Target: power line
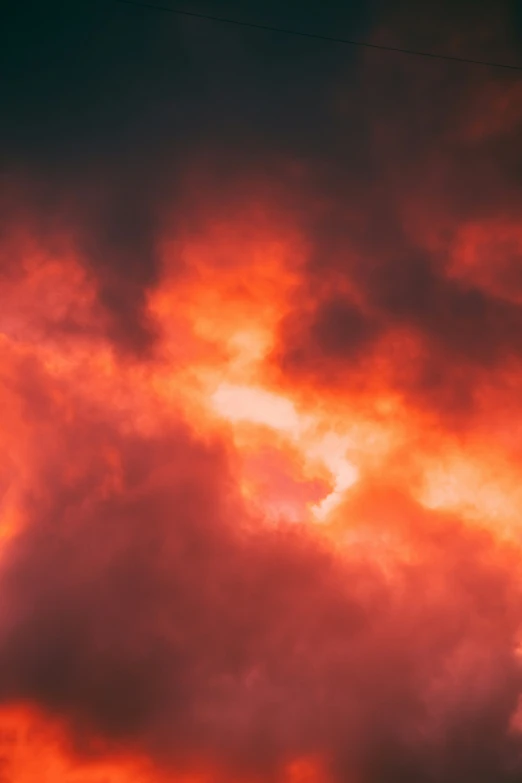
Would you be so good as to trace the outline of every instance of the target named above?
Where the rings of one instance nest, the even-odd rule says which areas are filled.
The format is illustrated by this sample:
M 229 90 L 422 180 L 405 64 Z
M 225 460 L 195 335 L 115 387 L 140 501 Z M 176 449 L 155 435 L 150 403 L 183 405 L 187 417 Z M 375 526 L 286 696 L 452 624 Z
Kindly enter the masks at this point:
M 115 0 L 117 3 L 159 11 L 171 13 L 176 15 L 254 29 L 285 34 L 289 35 L 347 45 L 414 56 L 494 68 L 506 69 L 516 71 L 522 71 L 522 65 L 516 65 L 449 55 L 439 53 L 422 51 L 371 43 L 366 41 L 354 40 L 278 27 L 250 22 L 224 17 L 183 10 L 148 2 L 142 2 L 138 0 Z

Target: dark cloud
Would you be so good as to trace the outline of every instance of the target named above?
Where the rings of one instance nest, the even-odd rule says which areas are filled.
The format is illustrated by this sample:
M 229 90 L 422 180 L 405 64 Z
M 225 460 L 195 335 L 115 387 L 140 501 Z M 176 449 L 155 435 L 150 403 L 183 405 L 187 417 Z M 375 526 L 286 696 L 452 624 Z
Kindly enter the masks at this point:
M 304 294 L 282 322 L 279 344 L 274 355 L 287 381 L 350 389 L 360 384 L 361 374 L 369 377 L 381 374 L 383 361 L 394 367 L 383 382 L 404 395 L 408 403 L 432 408 L 443 415 L 472 413 L 475 390 L 495 373 L 520 358 L 521 305 L 502 283 L 514 248 L 507 243 L 500 250 L 495 226 L 499 221 L 511 226 L 512 244 L 522 201 L 520 144 L 520 117 L 516 109 L 517 81 L 509 74 L 436 62 L 413 62 L 379 55 L 366 57 L 358 75 L 358 87 L 344 96 L 339 94 L 339 121 L 349 132 L 355 113 L 359 124 L 366 129 L 366 141 L 356 147 L 366 165 L 362 171 L 331 163 L 315 181 L 321 186 L 321 198 L 303 201 L 303 227 L 312 247 L 304 282 Z M 464 24 L 468 10 L 458 7 L 447 18 L 436 20 L 425 7 L 421 14 L 384 16 L 381 33 L 386 43 L 423 42 L 424 48 L 458 53 L 474 51 L 479 40 L 483 57 L 517 60 L 508 22 L 512 8 L 492 15 L 491 5 L 472 30 Z M 462 231 L 472 224 L 485 226 L 476 246 L 489 276 L 466 271 L 470 256 L 466 248 L 455 249 Z M 395 360 L 389 352 L 390 343 L 399 335 L 415 342 L 416 349 L 399 351 Z
M 449 279 L 435 269 L 432 260 L 420 256 L 397 258 L 390 263 L 375 267 L 364 278 L 365 293 L 374 315 L 364 315 L 346 301 L 338 298 L 319 304 L 311 330 L 311 343 L 319 341 L 321 353 L 334 357 L 338 355 L 348 358 L 358 350 L 371 349 L 371 343 L 384 332 L 396 326 L 408 327 L 416 331 L 430 343 L 442 349 L 448 360 L 464 361 L 481 366 L 491 366 L 506 356 L 519 355 L 522 349 L 521 335 L 522 311 L 519 306 L 463 282 Z
M 162 278 L 157 242 L 166 231 L 173 235 L 187 212 L 186 172 L 192 167 L 207 170 L 200 189 L 214 191 L 220 205 L 219 189 L 246 191 L 259 177 L 279 183 L 272 196 L 294 219 L 303 210 L 304 233 L 312 240 L 311 285 L 334 269 L 350 276 L 342 257 L 349 245 L 376 271 L 366 283 L 377 297 L 396 297 L 384 311 L 421 309 L 422 286 L 444 287 L 437 257 L 428 263 L 407 260 L 426 256 L 426 248 L 408 237 L 415 203 L 451 234 L 456 221 L 516 210 L 521 204 L 517 131 L 501 123 L 497 132 L 471 142 L 469 133 L 458 137 L 464 119 L 489 112 L 487 103 L 477 108 L 475 96 L 492 84 L 509 85 L 511 76 L 472 69 L 215 24 L 120 5 L 80 2 L 73 7 L 55 0 L 44 12 L 33 4 L 10 13 L 1 54 L 10 75 L 0 139 L 1 176 L 6 188 L 13 191 L 13 181 L 26 182 L 10 199 L 9 222 L 21 210 L 28 230 L 36 232 L 42 244 L 65 232 L 74 236 L 79 255 L 96 279 L 108 336 L 119 346 L 145 353 L 152 348 L 157 333 L 146 312 L 147 295 Z M 221 15 L 327 33 L 343 29 L 349 38 L 373 36 L 390 43 L 507 59 L 513 52 L 514 7 L 489 3 L 447 5 L 447 20 L 435 4 L 393 12 L 377 3 L 323 4 L 319 14 L 315 4 L 250 6 L 229 2 L 220 9 Z M 506 328 L 516 328 L 518 315 L 485 300 L 482 320 L 478 294 L 457 292 L 447 284 L 448 303 L 437 309 L 429 302 L 425 321 L 436 320 L 444 331 L 458 336 L 467 327 L 452 314 L 458 309 L 471 310 L 473 323 L 487 323 L 477 341 L 462 336 L 463 353 L 481 342 L 488 357 L 497 354 Z M 322 301 L 310 338 L 333 318 Z M 375 330 L 364 318 L 352 329 L 368 343 Z M 299 179 L 290 174 L 290 163 L 302 167 Z M 490 324 L 498 317 L 497 337 L 489 335 Z M 328 327 L 327 352 L 335 331 Z M 392 288 L 382 291 L 381 274 Z M 204 3 L 193 9 L 212 12 Z M 470 14 L 477 22 L 470 32 Z M 344 316 L 339 330 L 348 328 Z
M 320 352 L 329 355 L 339 355 L 348 358 L 360 352 L 371 342 L 376 330 L 370 319 L 361 314 L 359 310 L 348 302 L 340 298 L 335 298 L 319 306 L 312 329 L 312 337 L 318 344 Z
M 54 235 L 74 235 L 79 255 L 98 280 L 100 302 L 107 315 L 108 336 L 119 346 L 145 352 L 154 344 L 155 328 L 147 319 L 145 302 L 162 273 L 156 246 L 168 219 L 168 230 L 175 234 L 181 184 L 188 168 L 202 166 L 209 170 L 209 181 L 251 180 L 272 170 L 274 179 L 287 156 L 305 157 L 319 153 L 329 133 L 321 119 L 311 119 L 319 104 L 329 113 L 324 89 L 340 62 L 353 59 L 353 54 L 292 38 L 187 19 L 115 3 L 80 2 L 73 5 L 54 0 L 44 10 L 33 2 L 11 10 L 3 27 L 2 64 L 9 74 L 0 139 L 0 174 L 4 188 L 10 190 L 10 216 L 22 212 L 27 232 L 36 233 L 42 245 L 52 243 Z M 248 10 L 253 20 L 291 25 L 293 14 L 299 10 L 298 21 L 305 25 L 344 23 L 353 30 L 365 28 L 367 14 L 362 3 L 354 3 L 340 10 L 327 3 L 319 16 L 313 4 L 281 10 L 273 2 Z M 244 16 L 245 10 L 231 2 L 221 13 Z M 12 188 L 13 181 L 26 183 L 22 190 Z M 193 9 L 205 11 L 204 4 Z
M 520 598 L 516 558 L 484 533 L 418 507 L 399 493 L 368 486 L 343 510 L 347 546 L 328 547 L 302 526 L 271 525 L 246 513 L 224 443 L 205 444 L 181 421 L 148 438 L 134 433 L 123 412 L 113 419 L 54 382 L 27 359 L 9 378 L 24 442 L 23 527 L 4 548 L 0 573 L 0 696 L 4 704 L 26 699 L 65 719 L 80 754 L 93 752 L 90 737 L 144 750 L 166 765 L 210 762 L 230 773 L 276 774 L 289 761 L 318 754 L 337 781 L 464 783 L 514 783 L 522 777 L 520 736 L 509 730 L 521 691 L 519 659 Z M 374 357 L 388 361 L 387 383 L 412 402 L 442 411 L 471 410 L 476 386 L 508 360 L 520 359 L 521 306 L 491 281 L 450 273 L 455 244 L 466 224 L 516 219 L 522 202 L 516 92 L 509 77 L 297 39 L 192 22 L 137 9 L 52 2 L 15 7 L 5 26 L 0 52 L 9 73 L 0 138 L 2 197 L 2 280 L 25 275 L 10 235 L 21 227 L 52 255 L 65 236 L 95 286 L 96 304 L 82 328 L 142 357 L 151 353 L 158 332 L 146 312 L 147 297 L 163 278 L 158 243 L 186 221 L 198 232 L 200 208 L 212 215 L 262 194 L 302 232 L 310 247 L 296 297 L 282 322 L 276 353 L 286 381 L 348 389 L 353 377 L 372 376 Z M 392 12 L 378 4 L 287 4 L 267 3 L 247 9 L 251 20 L 366 38 L 370 33 L 394 44 L 438 48 L 507 60 L 509 7 L 501 25 L 492 4 L 445 5 L 447 20 L 437 4 Z M 393 353 L 389 346 L 396 331 L 413 339 L 418 351 Z M 383 543 L 370 551 L 355 540 L 368 532 Z M 244 4 L 229 2 L 220 13 L 245 16 Z M 470 20 L 481 8 L 480 35 L 469 34 Z M 61 323 L 65 332 L 79 328 L 74 311 Z M 491 122 L 498 106 L 507 106 L 504 122 Z M 17 436 L 9 416 L 9 445 L 15 450 Z
M 379 559 L 353 543 L 335 554 L 301 525 L 271 525 L 249 518 L 238 497 L 222 445 L 201 444 L 182 422 L 154 438 L 123 434 L 101 414 L 85 411 L 74 397 L 43 393 L 30 405 L 37 422 L 53 421 L 55 451 L 45 448 L 24 502 L 26 525 L 5 548 L 0 577 L 0 695 L 4 701 L 28 700 L 67 720 L 79 753 L 94 753 L 89 736 L 148 751 L 163 765 L 209 762 L 226 771 L 274 774 L 292 759 L 319 755 L 338 781 L 358 772 L 366 781 L 516 781 L 520 775 L 520 742 L 509 730 L 522 684 L 516 648 L 520 615 L 518 590 L 511 572 L 512 555 L 485 533 L 468 529 L 456 520 L 427 513 L 398 493 L 377 487 L 362 488 L 344 512 L 348 531 L 374 530 L 384 542 Z M 76 412 L 69 425 L 61 424 L 60 404 Z M 20 385 L 34 390 L 38 375 Z

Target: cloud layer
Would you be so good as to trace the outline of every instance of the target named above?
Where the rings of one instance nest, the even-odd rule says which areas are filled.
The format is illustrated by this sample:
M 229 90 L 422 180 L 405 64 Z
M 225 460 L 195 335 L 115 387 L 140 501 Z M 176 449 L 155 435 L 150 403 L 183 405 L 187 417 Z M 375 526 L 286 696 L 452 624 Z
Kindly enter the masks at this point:
M 212 779 L 288 780 L 293 764 L 330 783 L 514 783 L 522 778 L 519 499 L 507 486 L 518 483 L 522 336 L 520 130 L 520 83 L 509 74 L 332 47 L 323 43 L 169 20 L 141 10 L 78 5 L 74 13 L 56 4 L 49 38 L 14 13 L 4 55 L 13 75 L 6 121 L 0 131 L 1 178 L 0 259 L 0 399 L 4 416 L 1 438 L 0 695 L 1 705 L 30 704 L 63 723 L 78 761 L 122 751 L 150 758 L 168 776 L 205 770 Z M 352 4 L 344 9 L 300 7 L 302 25 L 331 32 L 332 24 L 380 42 L 508 60 L 517 56 L 508 31 L 520 24 L 507 6 L 480 3 L 481 23 L 475 3 L 446 6 L 451 23 L 441 23 L 440 6 L 392 14 L 378 4 Z M 214 389 L 252 388 L 251 398 L 295 418 L 295 427 L 267 424 L 258 410 L 245 425 L 210 412 Z M 358 478 L 321 526 L 311 524 L 306 493 L 325 494 L 336 487 L 335 460 L 346 470 L 348 445 Z M 338 436 L 345 452 L 323 462 L 306 450 L 305 419 L 318 444 L 323 431 Z M 251 10 L 256 21 L 292 26 L 273 3 Z M 246 462 L 262 473 L 253 501 L 242 472 Z M 302 510 L 302 520 L 271 512 L 279 500 Z M 482 477 L 474 490 L 454 454 Z M 431 508 L 419 489 L 423 481 L 435 489 Z M 511 538 L 503 536 L 508 507 Z M 222 15 L 240 13 L 232 1 Z

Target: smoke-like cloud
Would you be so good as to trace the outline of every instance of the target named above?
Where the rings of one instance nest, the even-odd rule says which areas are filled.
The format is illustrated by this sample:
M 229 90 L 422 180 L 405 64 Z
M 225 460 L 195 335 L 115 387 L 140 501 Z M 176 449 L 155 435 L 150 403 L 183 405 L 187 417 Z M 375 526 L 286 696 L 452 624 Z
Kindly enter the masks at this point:
M 520 84 L 514 75 L 392 55 L 154 15 L 143 9 L 53 3 L 44 20 L 38 8 L 13 13 L 2 54 L 12 73 L 0 135 L 1 440 L 0 702 L 32 705 L 64 723 L 77 760 L 121 751 L 148 757 L 168 774 L 209 770 L 212 778 L 286 780 L 292 763 L 309 763 L 324 782 L 514 783 L 522 778 L 520 555 L 518 518 L 488 472 L 493 464 L 516 478 L 520 463 L 518 391 L 522 368 Z M 273 2 L 251 13 L 261 23 L 343 30 L 386 43 L 503 60 L 517 56 L 508 31 L 521 24 L 507 6 L 477 5 L 446 4 L 447 23 L 438 6 L 392 13 L 377 3 L 301 8 L 300 26 Z M 473 507 L 448 511 L 459 472 L 438 483 L 431 509 L 419 488 L 432 460 L 451 463 L 457 447 L 482 464 L 489 483 Z M 269 410 L 272 399 L 261 387 L 286 396 L 276 425 L 248 426 L 216 424 L 208 389 L 223 382 L 237 395 L 242 383 Z M 339 435 L 342 484 L 315 465 L 322 429 Z M 340 497 L 324 526 L 310 524 L 306 501 L 328 488 Z M 290 522 L 266 511 L 294 494 L 304 519 Z M 360 414 L 370 434 L 357 454 L 354 422 Z M 254 472 L 264 470 L 262 480 L 245 487 L 242 453 Z M 358 470 L 349 487 L 345 440 Z M 508 543 L 501 529 L 508 506 L 513 531 Z M 270 499 L 248 495 L 265 482 Z M 222 16 L 247 13 L 230 1 Z M 482 497 L 488 497 L 488 525 L 481 516 Z
M 0 635 L 0 696 L 7 702 L 29 701 L 66 720 L 81 755 L 93 753 L 88 737 L 104 737 L 109 748 L 123 745 L 147 753 L 169 767 L 200 762 L 229 773 L 277 775 L 294 758 L 318 757 L 335 780 L 350 780 L 354 774 L 365 780 L 515 781 L 519 778 L 521 741 L 512 728 L 522 683 L 517 648 L 520 625 L 520 592 L 515 568 L 519 555 L 487 534 L 450 517 L 424 510 L 400 492 L 376 486 L 361 487 L 342 511 L 348 542 L 336 551 L 303 525 L 269 524 L 252 517 L 240 499 L 224 446 L 201 442 L 181 420 L 154 438 L 128 434 L 102 411 L 86 408 L 76 393 L 47 387 L 37 394 L 43 376 L 22 366 L 16 371 L 33 417 L 31 429 L 38 443 L 52 420 L 53 446 L 39 445 L 24 503 L 25 523 L 2 552 Z M 364 545 L 365 530 L 374 547 Z
M 312 250 L 299 304 L 283 321 L 276 359 L 285 373 L 324 387 L 339 386 L 349 392 L 358 388 L 360 375 L 373 376 L 384 371 L 383 382 L 415 405 L 462 418 L 474 408 L 478 389 L 520 361 L 520 304 L 516 271 L 520 255 L 519 217 L 522 198 L 519 175 L 520 85 L 516 77 L 456 70 L 454 66 L 438 65 L 414 71 L 402 62 L 390 62 L 384 74 L 369 65 L 356 99 L 342 100 L 345 126 L 350 127 L 356 110 L 371 140 L 367 146 L 369 162 L 362 177 L 347 171 L 344 181 L 332 171 L 330 182 L 323 182 L 324 197 L 319 209 L 309 208 L 306 223 Z

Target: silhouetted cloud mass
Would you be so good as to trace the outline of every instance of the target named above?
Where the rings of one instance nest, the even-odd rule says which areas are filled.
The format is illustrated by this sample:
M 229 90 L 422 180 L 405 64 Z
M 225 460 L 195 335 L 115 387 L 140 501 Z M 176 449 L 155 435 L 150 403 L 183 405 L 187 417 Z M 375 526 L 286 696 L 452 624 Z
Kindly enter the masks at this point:
M 123 748 L 148 756 L 168 772 L 209 768 L 228 779 L 282 780 L 291 762 L 312 759 L 332 783 L 516 783 L 522 777 L 519 534 L 506 541 L 500 530 L 507 503 L 494 506 L 498 527 L 421 500 L 417 472 L 398 477 L 396 454 L 378 470 L 367 470 L 339 503 L 334 520 L 341 532 L 332 542 L 331 527 L 272 518 L 251 501 L 239 471 L 241 442 L 201 415 L 191 373 L 224 375 L 232 351 L 228 317 L 238 304 L 242 331 L 272 329 L 259 377 L 290 399 L 316 401 L 326 422 L 335 400 L 344 422 L 356 410 L 404 424 L 401 460 L 421 463 L 437 432 L 436 455 L 475 443 L 497 420 L 499 394 L 513 413 L 497 427 L 505 442 L 519 433 L 518 382 L 522 375 L 521 74 L 408 57 L 187 19 L 118 4 L 53 2 L 12 8 L 0 42 L 1 62 L 9 74 L 0 133 L 0 290 L 2 294 L 0 396 L 5 414 L 0 477 L 7 531 L 0 558 L 0 699 L 4 705 L 27 703 L 63 720 L 79 759 Z M 377 3 L 249 4 L 223 2 L 219 15 L 485 59 L 520 62 L 520 12 L 508 3 L 406 4 L 396 11 Z M 517 443 L 508 442 L 506 464 L 518 471 Z M 273 270 L 286 299 L 267 283 Z M 218 13 L 205 2 L 188 9 Z M 483 450 L 502 448 L 493 438 Z M 284 436 L 272 436 L 275 453 Z M 452 496 L 449 479 L 440 494 Z

